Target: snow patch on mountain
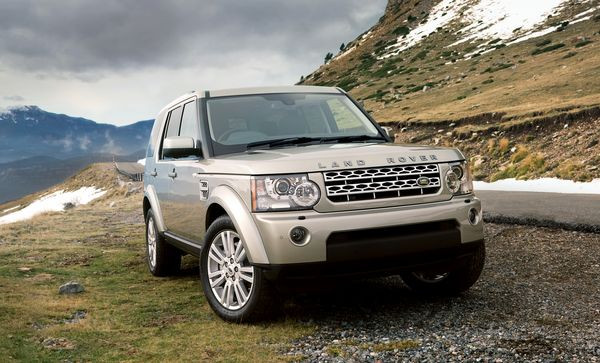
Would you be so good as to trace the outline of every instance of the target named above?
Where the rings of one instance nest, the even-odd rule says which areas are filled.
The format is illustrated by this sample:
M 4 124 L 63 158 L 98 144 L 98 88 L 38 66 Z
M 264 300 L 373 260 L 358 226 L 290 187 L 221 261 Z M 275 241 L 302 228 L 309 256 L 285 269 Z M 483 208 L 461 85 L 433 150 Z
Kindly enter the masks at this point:
M 449 26 L 452 22 L 460 27 L 456 32 L 459 39 L 447 47 L 451 47 L 467 42 L 474 42 L 478 40 L 492 40 L 499 39 L 511 44 L 545 35 L 556 30 L 559 26 L 554 26 L 543 29 L 539 29 L 548 19 L 561 13 L 569 4 L 569 0 L 476 0 L 442 0 L 432 8 L 428 18 L 407 34 L 399 37 L 396 43 L 387 47 L 387 52 L 378 59 L 382 59 L 397 55 L 401 52 L 414 46 L 441 28 Z M 600 7 L 596 7 L 576 15 L 569 23 L 573 24 L 587 19 Z M 480 51 L 488 52 L 495 48 L 487 49 L 483 45 L 471 55 Z M 583 0 L 579 3 L 586 3 L 591 0 Z
M 0 219 L 0 225 L 7 224 L 30 219 L 37 215 L 44 213 L 62 211 L 68 206 L 72 206 L 84 205 L 104 195 L 106 191 L 97 188 L 93 187 L 83 187 L 77 190 L 68 192 L 61 190 L 52 193 L 41 197 L 24 208 L 17 211 L 4 215 Z
M 545 22 L 549 15 L 557 15 L 560 5 L 567 0 L 530 0 L 526 1 L 518 0 L 481 0 L 479 3 L 469 9 L 464 16 L 464 23 L 470 24 L 458 31 L 462 38 L 449 46 L 457 45 L 471 40 L 488 39 L 511 39 L 517 34 L 523 34 L 528 32 L 537 26 Z
M 397 43 L 386 48 L 390 51 L 379 58 L 382 59 L 394 56 L 407 49 L 417 44 L 423 39 L 434 33 L 439 28 L 446 26 L 456 18 L 466 4 L 468 0 L 443 0 L 432 8 L 431 12 L 426 21 L 405 35 L 399 37 Z

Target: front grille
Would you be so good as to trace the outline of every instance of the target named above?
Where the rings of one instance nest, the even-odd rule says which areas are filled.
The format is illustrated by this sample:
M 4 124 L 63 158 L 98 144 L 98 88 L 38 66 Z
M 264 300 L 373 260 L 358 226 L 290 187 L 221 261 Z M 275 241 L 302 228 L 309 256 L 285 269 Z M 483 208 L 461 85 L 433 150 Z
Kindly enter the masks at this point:
M 441 180 L 438 164 L 421 164 L 414 165 L 371 168 L 323 172 L 327 197 L 331 202 L 343 202 L 414 196 L 435 194 L 441 189 Z M 426 185 L 419 185 L 418 180 L 424 177 L 430 182 Z

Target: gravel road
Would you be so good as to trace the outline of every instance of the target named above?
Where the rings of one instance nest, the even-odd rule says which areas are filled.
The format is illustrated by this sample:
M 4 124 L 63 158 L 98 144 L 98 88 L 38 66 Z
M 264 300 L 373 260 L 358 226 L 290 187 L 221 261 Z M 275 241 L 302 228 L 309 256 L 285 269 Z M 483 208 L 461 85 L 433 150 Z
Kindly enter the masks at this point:
M 414 295 L 394 277 L 331 284 L 327 290 L 290 298 L 285 309 L 287 315 L 317 326 L 316 333 L 294 342 L 293 347 L 284 352 L 291 360 L 332 362 L 374 361 L 470 361 L 503 362 L 521 361 L 558 362 L 562 361 L 600 362 L 600 234 L 596 234 L 522 226 L 486 224 L 487 253 L 487 265 L 479 281 L 468 293 L 456 298 L 425 297 Z

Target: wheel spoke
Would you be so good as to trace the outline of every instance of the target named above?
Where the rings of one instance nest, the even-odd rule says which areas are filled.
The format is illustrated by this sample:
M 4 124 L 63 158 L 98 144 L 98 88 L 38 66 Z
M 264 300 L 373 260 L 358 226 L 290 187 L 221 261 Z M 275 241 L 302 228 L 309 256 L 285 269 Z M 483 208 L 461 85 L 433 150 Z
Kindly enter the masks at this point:
M 248 297 L 247 295 L 248 295 L 246 290 L 242 283 L 238 280 L 236 281 L 235 282 L 235 286 L 239 292 L 240 295 L 242 300 L 239 302 L 244 302 L 246 301 Z
M 242 273 L 239 275 L 241 279 L 243 279 L 248 282 L 251 283 L 253 283 L 253 277 L 251 276 L 246 275 Z
M 238 257 L 241 252 L 246 250 L 243 247 L 242 241 L 238 239 L 238 243 L 235 247 L 234 257 L 235 261 L 239 261 L 239 259 Z
M 225 255 L 225 257 L 229 256 L 229 251 L 228 240 L 227 242 L 229 231 L 223 231 L 225 232 L 221 232 L 220 236 L 222 243 L 223 248 Z
M 227 283 L 225 286 L 226 291 L 225 298 L 225 306 L 228 307 L 232 305 L 232 296 L 233 298 L 232 291 L 232 287 L 231 283 Z
M 219 249 L 215 244 L 212 244 L 210 250 L 209 256 L 218 263 L 222 263 L 222 262 L 225 258 Z
M 231 233 L 231 231 L 227 231 L 227 238 L 228 252 L 227 257 L 230 257 L 234 255 L 235 251 L 234 242 L 234 238 Z
M 244 299 L 243 299 L 240 291 L 239 290 L 239 282 L 237 281 L 235 281 L 233 285 L 234 294 L 237 301 L 238 305 L 240 305 L 246 300 Z
M 254 273 L 254 268 L 251 266 L 243 266 L 245 267 L 240 267 L 240 271 L 243 272 L 249 273 L 252 274 Z
M 236 258 L 236 262 L 241 263 L 245 260 L 246 256 L 246 252 L 242 245 L 241 252 L 240 251 Z M 241 246 L 242 244 L 241 240 L 240 243 Z
M 212 281 L 210 284 L 212 288 L 216 287 L 216 286 L 221 284 L 225 279 L 225 276 L 221 275 L 222 276 Z
M 209 272 L 208 276 L 210 277 L 208 278 L 214 278 L 214 277 L 223 275 L 223 272 L 219 270 L 213 272 Z

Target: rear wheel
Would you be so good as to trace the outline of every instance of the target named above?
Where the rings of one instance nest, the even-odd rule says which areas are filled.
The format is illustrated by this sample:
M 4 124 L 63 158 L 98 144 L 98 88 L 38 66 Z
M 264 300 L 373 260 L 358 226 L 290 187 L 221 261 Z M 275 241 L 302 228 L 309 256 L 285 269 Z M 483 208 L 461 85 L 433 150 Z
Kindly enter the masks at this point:
M 231 220 L 228 216 L 222 216 L 215 220 L 208 229 L 200 260 L 201 277 L 203 290 L 211 308 L 224 320 L 240 323 L 265 319 L 273 302 L 272 288 L 263 276 L 261 269 L 250 265 L 245 247 Z
M 485 262 L 485 247 L 484 243 L 480 243 L 476 248 L 474 252 L 465 263 L 455 269 L 448 271 L 431 270 L 406 272 L 401 275 L 402 279 L 413 291 L 428 294 L 440 294 L 453 295 L 458 294 L 467 290 L 477 281 L 483 269 Z
M 156 225 L 155 218 L 151 209 L 146 214 L 146 239 L 148 270 L 155 276 L 166 276 L 175 274 L 179 271 L 181 263 L 181 254 L 179 250 L 165 241 L 164 237 L 159 234 Z

